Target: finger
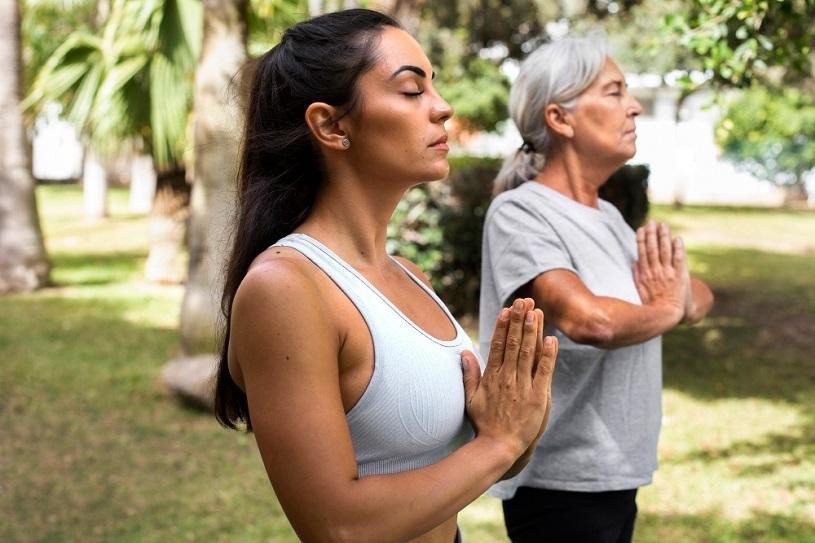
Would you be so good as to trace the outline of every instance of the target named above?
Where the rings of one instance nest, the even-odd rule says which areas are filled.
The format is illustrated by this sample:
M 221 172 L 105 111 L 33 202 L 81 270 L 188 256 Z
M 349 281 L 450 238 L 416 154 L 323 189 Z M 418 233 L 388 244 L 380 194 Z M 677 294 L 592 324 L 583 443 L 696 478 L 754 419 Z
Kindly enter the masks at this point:
M 535 311 L 535 303 L 534 299 L 530 298 L 524 298 L 525 306 L 525 311 L 529 312 L 530 311 Z M 538 329 L 537 335 L 541 334 L 542 328 L 537 321 L 537 315 L 535 315 L 536 325 Z M 537 353 L 533 359 L 533 360 L 537 360 Z M 537 343 L 536 348 L 537 350 Z
M 541 427 L 540 434 L 542 435 L 548 425 L 548 422 L 551 410 L 552 401 L 551 392 L 551 388 L 547 395 L 547 401 L 543 421 Z
M 524 298 L 523 300 L 525 305 L 524 310 L 525 312 L 532 311 L 534 310 L 535 304 L 534 300 L 531 298 Z
M 639 268 L 639 262 L 634 262 L 633 269 L 635 284 L 642 303 L 647 303 L 650 298 L 649 293 L 646 287 L 642 281 L 642 275 Z
M 672 258 L 673 253 L 672 242 L 668 225 L 664 223 L 661 223 L 658 229 L 660 262 L 663 267 L 672 267 L 673 263 Z
M 491 339 L 489 352 L 485 372 L 493 372 L 498 370 L 502 364 L 510 319 L 511 309 L 507 308 L 502 308 L 497 319 L 492 338 Z
M 534 311 L 528 311 L 525 317 L 523 335 L 518 357 L 518 372 L 515 379 L 523 386 L 527 387 L 531 384 L 533 377 L 532 370 L 535 360 L 535 348 L 538 334 L 537 321 L 537 317 Z
M 544 348 L 543 340 L 544 322 L 544 315 L 541 309 L 537 308 L 534 311 L 536 316 L 537 326 L 536 340 L 535 357 L 535 367 L 531 370 L 534 372 L 536 367 L 537 361 L 543 354 Z
M 677 273 L 682 274 L 687 273 L 687 260 L 683 241 L 681 237 L 676 237 L 673 241 L 673 266 L 677 271 Z
M 525 302 L 521 299 L 517 299 L 513 303 L 503 356 L 502 369 L 507 369 L 513 372 L 517 371 L 517 363 L 523 335 L 523 331 L 525 316 Z M 514 374 L 511 379 L 514 381 Z
M 540 393 L 549 394 L 553 374 L 559 346 L 559 342 L 555 336 L 547 336 L 544 340 L 544 354 L 538 362 L 533 384 Z
M 480 382 L 481 374 L 477 359 L 472 352 L 466 350 L 461 353 L 461 359 L 463 376 L 463 380 L 465 396 L 465 404 L 468 405 L 470 400 L 475 393 Z
M 646 252 L 648 264 L 651 272 L 656 272 L 660 267 L 658 244 L 658 240 L 655 223 L 656 222 L 650 220 L 646 228 L 646 237 L 645 241 L 646 245 Z
M 638 228 L 636 232 L 636 236 L 638 252 L 638 259 L 639 261 L 647 264 L 646 234 L 646 231 L 644 226 Z

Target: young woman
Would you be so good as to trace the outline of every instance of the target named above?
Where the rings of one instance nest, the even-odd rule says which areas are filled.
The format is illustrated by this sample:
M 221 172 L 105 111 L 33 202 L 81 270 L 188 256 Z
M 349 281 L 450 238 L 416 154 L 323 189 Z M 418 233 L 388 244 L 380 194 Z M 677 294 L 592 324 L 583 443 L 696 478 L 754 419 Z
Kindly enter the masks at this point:
M 369 10 L 349 10 L 315 18 L 288 29 L 281 42 L 258 61 L 249 102 L 239 190 L 239 213 L 223 300 L 228 327 L 217 380 L 216 412 L 220 421 L 231 428 L 242 422 L 254 432 L 271 483 L 295 531 L 304 541 L 417 541 L 450 543 L 457 539 L 456 514 L 499 478 L 519 471 L 545 428 L 557 341 L 542 336 L 543 315 L 528 298 L 519 300 L 498 316 L 483 377 L 469 338 L 432 291 L 424 274 L 413 264 L 385 253 L 387 223 L 402 194 L 411 186 L 444 177 L 448 171 L 445 123 L 453 111 L 434 89 L 432 67 L 417 42 L 388 17 Z
M 496 195 L 485 221 L 480 312 L 482 333 L 489 332 L 488 324 L 515 295 L 531 296 L 546 312 L 548 325 L 563 345 L 553 383 L 554 405 L 551 424 L 527 468 L 517 478 L 498 484 L 493 492 L 504 500 L 505 523 L 512 542 L 630 542 L 636 514 L 636 488 L 649 483 L 656 466 L 656 450 L 661 418 L 661 335 L 681 322 L 696 322 L 709 311 L 713 300 L 707 285 L 689 275 L 682 240 L 672 239 L 667 226 L 650 223 L 635 234 L 613 205 L 598 198 L 598 190 L 613 173 L 636 153 L 635 120 L 642 107 L 628 92 L 623 72 L 608 55 L 605 43 L 595 38 L 568 38 L 542 46 L 525 60 L 511 91 L 510 111 L 525 143 L 507 162 L 496 180 Z

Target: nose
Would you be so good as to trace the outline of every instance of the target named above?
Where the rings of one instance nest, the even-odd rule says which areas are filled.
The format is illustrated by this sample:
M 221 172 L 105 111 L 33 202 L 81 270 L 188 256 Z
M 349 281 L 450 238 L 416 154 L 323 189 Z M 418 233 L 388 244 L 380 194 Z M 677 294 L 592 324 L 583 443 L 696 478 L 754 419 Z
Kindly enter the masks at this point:
M 454 111 L 451 105 L 438 94 L 437 98 L 431 107 L 431 120 L 435 123 L 443 123 L 448 120 L 453 116 Z
M 629 108 L 630 115 L 634 116 L 636 117 L 642 113 L 642 107 L 638 100 L 633 96 L 629 95 L 631 102 Z

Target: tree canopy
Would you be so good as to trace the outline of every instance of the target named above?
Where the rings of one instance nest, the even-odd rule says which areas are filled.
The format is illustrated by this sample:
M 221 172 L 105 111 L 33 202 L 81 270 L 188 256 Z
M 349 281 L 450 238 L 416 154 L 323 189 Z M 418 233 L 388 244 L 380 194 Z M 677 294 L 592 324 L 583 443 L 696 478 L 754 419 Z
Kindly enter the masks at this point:
M 797 89 L 792 88 L 776 91 L 759 85 L 737 94 L 727 105 L 725 114 L 716 127 L 716 139 L 726 156 L 757 177 L 790 188 L 792 197 L 805 198 L 804 174 L 815 167 L 815 96 Z
M 679 44 L 697 57 L 712 76 L 714 82 L 725 86 L 748 87 L 755 82 L 776 86 L 802 83 L 813 78 L 813 54 L 815 50 L 815 0 L 691 0 L 686 8 L 665 18 L 666 27 L 674 36 Z
M 181 162 L 185 150 L 188 116 L 191 107 L 193 74 L 201 43 L 201 4 L 195 0 L 147 0 L 136 2 L 113 0 L 107 17 L 98 30 L 80 29 L 73 32 L 51 55 L 38 74 L 25 101 L 26 106 L 37 109 L 49 101 L 59 101 L 67 107 L 67 117 L 96 151 L 111 154 L 119 152 L 126 141 L 142 141 L 152 153 L 158 167 L 165 167 Z

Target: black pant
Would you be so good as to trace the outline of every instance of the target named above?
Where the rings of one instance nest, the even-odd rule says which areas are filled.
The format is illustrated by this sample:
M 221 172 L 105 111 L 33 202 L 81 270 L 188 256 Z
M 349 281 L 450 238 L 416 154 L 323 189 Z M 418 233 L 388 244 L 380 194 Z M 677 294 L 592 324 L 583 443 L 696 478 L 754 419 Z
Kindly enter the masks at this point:
M 635 498 L 638 489 L 606 492 L 577 492 L 520 487 L 512 499 L 503 501 L 504 517 L 508 535 L 513 543 L 631 543 L 637 510 Z

